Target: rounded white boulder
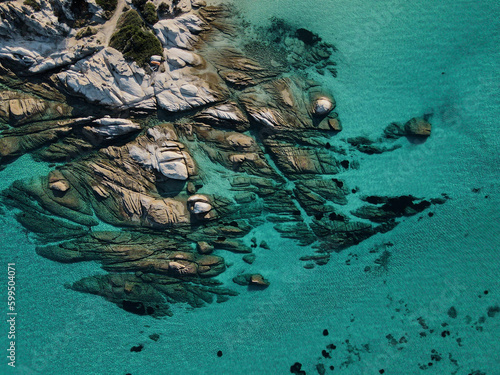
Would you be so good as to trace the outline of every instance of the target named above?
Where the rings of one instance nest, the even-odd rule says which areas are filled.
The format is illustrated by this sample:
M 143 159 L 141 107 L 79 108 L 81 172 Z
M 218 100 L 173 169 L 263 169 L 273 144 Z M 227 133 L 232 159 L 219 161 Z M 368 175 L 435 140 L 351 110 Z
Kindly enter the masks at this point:
M 200 214 L 209 212 L 212 208 L 212 207 L 209 203 L 203 202 L 197 202 L 193 204 L 192 212 L 196 214 Z
M 320 116 L 326 115 L 332 111 L 334 107 L 334 106 L 331 100 L 326 97 L 320 97 L 314 102 L 313 109 L 314 114 Z
M 212 210 L 212 206 L 210 205 L 208 197 L 207 197 L 203 195 L 197 194 L 188 198 L 188 202 L 187 200 L 189 210 L 194 214 L 205 214 Z

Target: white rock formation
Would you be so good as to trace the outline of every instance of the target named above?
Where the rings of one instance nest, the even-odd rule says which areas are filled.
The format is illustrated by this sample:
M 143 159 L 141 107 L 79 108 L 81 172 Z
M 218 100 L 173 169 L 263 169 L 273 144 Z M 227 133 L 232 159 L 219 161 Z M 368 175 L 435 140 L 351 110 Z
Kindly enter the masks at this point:
M 54 12 L 51 2 L 47 0 L 39 0 L 41 8 L 39 11 L 35 11 L 31 6 L 24 5 L 22 1 L 10 1 L 0 3 L 0 14 L 2 15 L 0 21 L 0 36 L 9 39 L 14 39 L 20 36 L 20 24 L 23 26 L 22 29 L 28 36 L 28 40 L 34 40 L 41 37 L 46 37 L 50 38 L 67 36 L 71 31 L 70 27 L 63 23 L 60 23 Z
M 93 126 L 88 126 L 84 127 L 84 132 L 90 135 L 92 139 L 96 137 L 101 137 L 105 139 L 109 139 L 135 131 L 140 130 L 141 126 L 128 119 L 110 118 L 108 115 L 104 118 L 98 119 L 93 121 Z
M 317 116 L 324 116 L 331 112 L 333 110 L 334 106 L 331 100 L 326 97 L 320 97 L 315 100 L 315 101 L 313 105 L 313 114 Z
M 38 74 L 66 66 L 70 67 L 53 76 L 69 94 L 85 98 L 87 101 L 117 109 L 133 109 L 153 110 L 159 108 L 172 112 L 187 110 L 222 100 L 227 96 L 227 89 L 212 65 L 208 66 L 202 57 L 192 51 L 199 39 L 198 34 L 207 27 L 204 20 L 193 13 L 184 13 L 172 19 L 161 20 L 154 26 L 154 30 L 164 47 L 164 68 L 149 75 L 136 64 L 126 61 L 120 52 L 110 47 L 105 48 L 89 40 L 76 41 L 74 37 L 76 32 L 58 20 L 54 14 L 55 10 L 69 20 L 74 18 L 71 8 L 65 0 L 41 0 L 42 11 L 35 12 L 31 7 L 23 5 L 20 0 L 0 4 L 0 13 L 3 12 L 0 22 L 0 34 L 8 38 L 14 38 L 12 42 L 0 42 L 0 59 L 9 59 L 21 69 L 33 74 Z M 18 22 L 26 23 L 28 32 L 32 32 L 34 40 L 30 41 L 20 35 L 18 40 L 15 36 L 19 31 Z M 181 0 L 175 7 L 183 12 L 191 12 L 191 0 Z M 102 9 L 95 4 L 95 0 L 85 0 L 91 10 L 101 14 Z
M 279 127 L 283 122 L 283 118 L 279 112 L 269 108 L 261 107 L 248 107 L 247 109 L 251 117 L 256 121 L 264 125 L 272 128 Z
M 205 195 L 195 194 L 197 195 L 190 196 L 187 201 L 188 207 L 191 212 L 195 214 L 200 215 L 206 214 L 212 210 L 212 206 L 210 205 L 208 197 L 204 196 Z
M 112 107 L 123 109 L 127 108 L 156 109 L 156 101 L 154 97 L 154 90 L 150 85 L 150 78 L 143 69 L 138 67 L 135 63 L 127 63 L 121 53 L 113 48 L 107 47 L 89 58 L 80 61 L 68 70 L 57 74 L 57 78 L 66 89 L 73 94 L 85 97 L 89 101 Z
M 155 77 L 154 86 L 154 91 L 159 107 L 171 112 L 177 112 L 197 107 L 221 100 L 222 94 L 217 91 L 212 89 L 209 83 L 194 75 L 186 75 L 179 71 L 159 74 Z
M 169 19 L 161 20 L 154 25 L 154 30 L 159 40 L 165 48 L 180 48 L 190 50 L 194 49 L 194 45 L 198 40 L 197 34 L 203 30 L 204 21 L 194 14 L 185 14 L 173 19 Z
M 71 64 L 102 49 L 103 47 L 94 43 L 89 44 L 87 43 L 83 43 L 76 45 L 62 51 L 58 51 L 49 55 L 47 58 L 38 58 L 29 69 L 30 72 L 35 74 L 42 73 L 46 71 Z
M 43 57 L 39 54 L 26 48 L 18 46 L 4 46 L 0 48 L 0 59 L 7 59 L 20 66 L 29 67 L 39 61 L 43 60 Z
M 196 66 L 202 64 L 203 60 L 200 56 L 193 52 L 177 48 L 169 48 L 166 53 L 166 58 L 169 65 L 170 69 L 182 68 L 188 65 L 192 66 Z
M 195 119 L 204 123 L 226 127 L 240 131 L 246 131 L 250 126 L 249 121 L 245 114 L 241 110 L 235 102 L 228 102 L 205 108 L 195 115 Z
M 143 166 L 157 170 L 164 176 L 171 179 L 180 180 L 184 180 L 188 179 L 189 175 L 194 174 L 194 164 L 189 154 L 184 151 L 184 145 L 178 142 L 169 140 L 173 138 L 168 129 L 158 128 L 153 128 L 148 131 L 148 135 L 151 137 L 151 142 L 144 144 L 132 146 L 129 151 L 131 158 Z
M 210 204 L 205 202 L 195 202 L 192 209 L 192 212 L 196 214 L 200 214 L 209 212 L 212 208 Z

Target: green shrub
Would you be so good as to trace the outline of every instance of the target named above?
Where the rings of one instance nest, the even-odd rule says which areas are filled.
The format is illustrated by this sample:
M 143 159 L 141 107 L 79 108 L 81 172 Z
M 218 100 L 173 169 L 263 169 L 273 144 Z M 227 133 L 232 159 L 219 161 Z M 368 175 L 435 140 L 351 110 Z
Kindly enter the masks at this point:
M 148 0 L 132 0 L 132 4 L 136 7 L 139 12 L 142 12 Z
M 141 13 L 144 19 L 147 23 L 152 25 L 158 22 L 158 17 L 157 13 L 156 8 L 153 3 L 149 2 L 147 2 L 144 7 L 142 13 Z
M 126 12 L 119 18 L 118 23 L 118 27 L 120 28 L 128 26 L 136 26 L 141 28 L 145 26 L 143 21 L 137 12 L 138 11 L 132 10 L 130 10 Z
M 41 9 L 41 5 L 35 0 L 24 0 L 23 4 L 29 6 L 35 10 L 36 11 L 40 11 Z
M 163 14 L 171 12 L 170 11 L 170 6 L 164 2 L 162 2 L 158 7 L 159 12 Z
M 116 8 L 117 4 L 117 0 L 96 0 L 97 5 L 98 5 L 104 10 L 109 12 L 113 12 Z
M 157 11 L 155 5 L 147 0 L 132 0 L 132 4 L 134 5 L 141 15 L 144 20 L 149 24 L 154 24 L 159 21 L 158 20 Z
M 110 46 L 122 52 L 125 57 L 134 60 L 139 66 L 145 66 L 152 55 L 163 55 L 163 49 L 160 42 L 155 35 L 146 29 L 143 21 L 135 10 L 130 10 L 121 16 L 118 23 L 118 29 L 111 38 L 110 42 Z
M 85 27 L 78 31 L 75 37 L 78 40 L 84 37 L 94 35 L 98 32 L 97 31 L 95 28 L 89 27 Z

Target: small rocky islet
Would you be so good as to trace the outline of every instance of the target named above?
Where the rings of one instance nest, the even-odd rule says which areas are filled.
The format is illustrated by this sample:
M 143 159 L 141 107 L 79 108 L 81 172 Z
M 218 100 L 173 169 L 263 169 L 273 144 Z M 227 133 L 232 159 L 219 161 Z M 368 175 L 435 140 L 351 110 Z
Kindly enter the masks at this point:
M 36 236 L 37 254 L 62 263 L 97 261 L 108 274 L 90 275 L 66 287 L 101 296 L 129 312 L 157 317 L 171 315 L 171 303 L 186 303 L 195 308 L 214 301 L 223 302 L 239 293 L 216 279 L 227 268 L 222 251 L 241 253 L 244 261 L 253 264 L 259 251 L 273 251 L 266 242 L 246 241 L 246 237 L 257 227 L 270 222 L 283 238 L 294 239 L 299 246 L 310 246 L 317 252 L 301 258 L 309 269 L 327 263 L 331 255 L 377 234 L 392 230 L 401 220 L 444 202 L 447 196 L 424 199 L 411 196 L 363 196 L 341 179 L 342 172 L 351 168 L 363 168 L 358 155 L 391 151 L 403 146 L 398 137 L 425 139 L 432 129 L 427 117 L 410 119 L 406 124 L 390 124 L 378 141 L 360 137 L 340 140 L 342 127 L 332 94 L 318 83 L 308 79 L 307 69 L 336 76 L 335 48 L 307 30 L 293 28 L 276 19 L 267 30 L 250 30 L 231 7 L 208 5 L 199 0 L 179 0 L 160 2 L 85 0 L 30 0 L 0 2 L 0 170 L 27 152 L 37 161 L 55 164 L 49 175 L 15 182 L 0 194 L 3 206 L 12 211 L 21 225 Z M 242 273 L 234 278 L 234 283 L 263 290 L 273 282 L 260 274 Z M 363 203 L 351 213 L 344 208 L 350 199 L 358 199 Z M 96 230 L 102 223 L 113 225 L 115 230 Z

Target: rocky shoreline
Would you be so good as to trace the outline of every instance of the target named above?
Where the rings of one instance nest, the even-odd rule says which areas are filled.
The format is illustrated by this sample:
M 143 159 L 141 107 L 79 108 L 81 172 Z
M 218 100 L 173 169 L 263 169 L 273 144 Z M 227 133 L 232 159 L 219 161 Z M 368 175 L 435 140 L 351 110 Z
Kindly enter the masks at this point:
M 323 43 L 319 37 L 303 29 L 295 30 L 277 21 L 260 36 L 267 39 L 273 34 L 281 44 L 249 38 L 232 8 L 206 5 L 202 0 L 138 3 L 119 0 L 114 7 L 92 0 L 57 1 L 35 0 L 30 2 L 10 1 L 0 3 L 0 169 L 23 154 L 31 153 L 35 159 L 58 164 L 46 177 L 16 182 L 1 194 L 3 205 L 14 211 L 18 221 L 37 238 L 37 254 L 59 262 L 98 261 L 109 274 L 91 276 L 67 286 L 77 291 L 99 295 L 130 312 L 158 317 L 171 315 L 170 304 L 185 303 L 197 308 L 213 301 L 222 302 L 238 293 L 222 286 L 216 277 L 226 270 L 223 251 L 242 253 L 242 261 L 252 264 L 260 249 L 269 246 L 246 240 L 249 232 L 269 222 L 282 237 L 292 239 L 302 246 L 312 245 L 316 254 L 302 258 L 308 268 L 326 264 L 332 253 L 356 244 L 376 234 L 389 231 L 403 219 L 445 202 L 447 197 L 421 199 L 408 194 L 400 197 L 360 196 L 339 177 L 346 169 L 361 168 L 355 150 L 371 155 L 403 147 L 391 143 L 401 137 L 427 138 L 432 130 L 427 118 L 413 118 L 404 125 L 391 124 L 380 139 L 351 138 L 332 147 L 329 140 L 342 130 L 333 95 L 308 77 L 303 69 L 311 68 L 335 75 L 334 47 Z M 235 284 L 264 288 L 273 283 L 260 274 L 243 274 L 234 278 Z M 162 49 L 159 56 L 132 46 L 141 38 L 154 39 Z M 360 199 L 364 205 L 350 213 L 344 208 L 350 199 Z M 102 222 L 115 226 L 114 231 L 93 230 Z M 228 195 L 216 187 L 220 178 L 228 182 Z M 155 11 L 156 18 L 147 15 L 146 6 Z

